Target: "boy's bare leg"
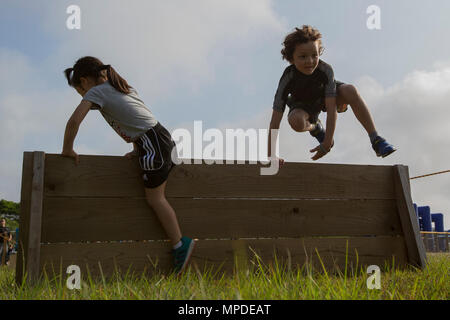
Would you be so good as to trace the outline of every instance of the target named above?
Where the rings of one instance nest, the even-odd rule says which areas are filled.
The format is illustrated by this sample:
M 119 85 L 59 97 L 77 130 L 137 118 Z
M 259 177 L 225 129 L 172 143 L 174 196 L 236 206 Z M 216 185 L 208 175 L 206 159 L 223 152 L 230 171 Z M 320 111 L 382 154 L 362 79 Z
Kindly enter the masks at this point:
M 359 94 L 356 88 L 352 85 L 344 84 L 338 87 L 337 97 L 336 101 L 338 106 L 348 104 L 350 104 L 353 112 L 358 120 L 367 132 L 369 134 L 376 132 L 375 125 L 369 110 L 365 102 Z
M 175 212 L 167 200 L 165 196 L 165 192 L 166 180 L 163 184 L 156 188 L 145 188 L 146 199 L 148 204 L 152 207 L 156 214 L 163 227 L 171 241 L 173 246 L 179 242 L 181 238 L 181 233 Z
M 288 117 L 288 121 L 292 129 L 297 132 L 302 132 L 314 130 L 315 126 L 309 122 L 309 114 L 305 111 L 302 109 L 297 108 L 299 109 L 293 109 L 290 113 Z

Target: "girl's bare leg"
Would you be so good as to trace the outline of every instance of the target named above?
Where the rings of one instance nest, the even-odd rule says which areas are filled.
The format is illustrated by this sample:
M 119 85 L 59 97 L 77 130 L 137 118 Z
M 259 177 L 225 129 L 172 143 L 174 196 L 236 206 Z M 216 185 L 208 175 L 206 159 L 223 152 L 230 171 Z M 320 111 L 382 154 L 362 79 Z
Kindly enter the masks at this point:
M 146 199 L 148 204 L 152 207 L 156 214 L 163 227 L 171 241 L 173 246 L 179 242 L 181 238 L 181 233 L 175 212 L 172 207 L 167 200 L 165 196 L 165 192 L 166 180 L 163 184 L 156 188 L 145 188 Z

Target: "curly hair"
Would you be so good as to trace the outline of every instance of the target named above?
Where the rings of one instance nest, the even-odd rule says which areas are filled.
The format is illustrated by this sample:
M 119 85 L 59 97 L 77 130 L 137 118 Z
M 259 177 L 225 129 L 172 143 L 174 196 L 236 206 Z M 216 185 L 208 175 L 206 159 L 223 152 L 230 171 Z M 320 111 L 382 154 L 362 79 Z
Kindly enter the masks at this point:
M 319 56 L 323 53 L 324 49 L 322 45 L 321 37 L 322 37 L 321 33 L 316 29 L 311 26 L 307 25 L 303 25 L 301 29 L 297 28 L 292 32 L 285 37 L 283 44 L 284 48 L 281 50 L 282 58 L 290 62 L 293 60 L 293 54 L 297 45 L 300 44 L 306 43 L 310 41 L 318 41 L 319 47 Z

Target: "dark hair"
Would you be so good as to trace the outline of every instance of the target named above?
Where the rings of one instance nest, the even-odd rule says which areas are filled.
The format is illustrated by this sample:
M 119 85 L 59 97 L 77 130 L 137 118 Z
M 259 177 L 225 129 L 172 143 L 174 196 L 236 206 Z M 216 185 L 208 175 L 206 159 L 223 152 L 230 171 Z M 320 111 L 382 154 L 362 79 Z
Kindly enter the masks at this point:
M 293 60 L 293 54 L 297 45 L 300 44 L 306 43 L 310 41 L 319 41 L 319 56 L 323 53 L 324 49 L 320 40 L 322 36 L 320 32 L 316 29 L 311 26 L 307 25 L 303 25 L 301 29 L 297 28 L 292 32 L 286 36 L 284 42 L 283 41 L 284 48 L 281 50 L 282 58 L 290 62 Z
M 130 93 L 130 88 L 132 88 L 114 69 L 111 65 L 105 65 L 98 59 L 94 57 L 89 56 L 85 56 L 77 60 L 73 68 L 67 68 L 64 72 L 67 79 L 69 85 L 73 87 L 79 87 L 81 83 L 80 77 L 92 77 L 97 84 L 99 79 L 102 75 L 102 71 L 105 70 L 107 71 L 107 77 L 110 84 L 117 90 L 125 94 Z M 73 75 L 71 76 L 72 71 Z

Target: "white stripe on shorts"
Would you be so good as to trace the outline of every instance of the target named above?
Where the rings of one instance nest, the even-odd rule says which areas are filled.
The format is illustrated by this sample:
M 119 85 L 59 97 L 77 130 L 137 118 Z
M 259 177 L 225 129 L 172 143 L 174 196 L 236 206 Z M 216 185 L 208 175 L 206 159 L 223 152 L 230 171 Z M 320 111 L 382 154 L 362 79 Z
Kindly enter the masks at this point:
M 149 160 L 149 155 L 152 155 L 154 152 L 150 145 L 148 143 L 148 138 L 145 133 L 141 138 L 143 147 L 146 152 L 146 155 L 143 157 L 142 162 L 144 171 L 145 170 L 151 170 Z
M 156 152 L 150 139 L 147 135 L 145 135 L 144 138 L 146 142 L 146 145 L 149 151 L 147 155 L 145 156 L 147 164 L 147 169 L 145 170 L 152 170 L 153 168 L 153 160 L 152 160 Z
M 158 145 L 159 154 L 161 159 L 161 163 L 162 163 L 160 167 L 162 167 L 164 164 L 164 159 L 162 155 L 161 148 L 158 140 L 157 135 L 154 129 L 152 127 L 151 129 L 153 132 L 155 136 L 156 141 Z
M 161 168 L 164 164 L 164 160 L 158 138 L 158 136 L 153 128 L 152 129 L 156 141 L 157 143 L 157 147 L 159 152 L 159 156 L 161 160 L 161 164 L 159 168 L 155 168 L 154 163 L 155 157 L 157 154 L 156 149 L 152 142 L 151 141 L 150 137 L 145 134 L 140 138 L 141 140 L 143 149 L 146 151 L 146 155 L 141 158 L 140 157 L 141 164 L 143 169 L 148 171 L 153 170 L 157 170 Z

